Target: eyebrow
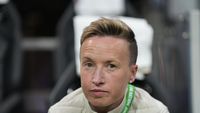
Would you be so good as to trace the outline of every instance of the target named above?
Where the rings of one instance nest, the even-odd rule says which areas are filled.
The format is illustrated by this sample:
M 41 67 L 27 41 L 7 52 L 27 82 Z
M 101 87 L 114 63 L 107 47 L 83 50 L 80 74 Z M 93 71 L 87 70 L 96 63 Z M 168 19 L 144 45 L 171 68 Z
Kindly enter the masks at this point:
M 107 63 L 118 62 L 115 60 L 109 60 L 107 61 L 105 62 Z
M 119 61 L 114 59 L 115 58 L 112 58 L 108 59 L 102 62 L 107 63 L 111 63 L 116 62 L 114 63 L 119 63 Z M 87 56 L 83 56 L 82 59 L 82 61 L 86 61 L 84 60 L 89 61 L 95 62 L 93 59 Z
M 84 60 L 93 61 L 91 58 L 87 57 L 83 57 L 82 59 Z

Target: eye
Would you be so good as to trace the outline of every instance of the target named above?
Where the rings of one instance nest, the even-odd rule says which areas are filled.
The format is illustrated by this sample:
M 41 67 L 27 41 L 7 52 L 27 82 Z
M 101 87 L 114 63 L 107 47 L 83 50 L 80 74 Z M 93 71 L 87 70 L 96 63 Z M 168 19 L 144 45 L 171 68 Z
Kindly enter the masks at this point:
M 85 68 L 84 69 L 88 70 L 93 68 L 94 67 L 94 63 L 90 62 L 86 62 L 81 65 Z
M 85 63 L 85 66 L 88 67 L 92 67 L 93 65 L 93 63 L 89 62 Z
M 109 70 L 113 71 L 114 70 L 118 67 L 114 64 L 108 64 L 108 66 L 107 66 Z

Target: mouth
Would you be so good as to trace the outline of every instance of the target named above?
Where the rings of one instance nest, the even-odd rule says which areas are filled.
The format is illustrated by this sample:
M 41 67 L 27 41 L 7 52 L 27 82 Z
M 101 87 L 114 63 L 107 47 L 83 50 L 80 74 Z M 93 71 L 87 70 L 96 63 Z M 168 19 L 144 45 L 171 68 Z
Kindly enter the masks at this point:
M 91 94 L 95 97 L 99 97 L 99 98 L 104 96 L 109 92 L 104 90 L 98 89 L 93 89 L 89 91 L 91 92 Z

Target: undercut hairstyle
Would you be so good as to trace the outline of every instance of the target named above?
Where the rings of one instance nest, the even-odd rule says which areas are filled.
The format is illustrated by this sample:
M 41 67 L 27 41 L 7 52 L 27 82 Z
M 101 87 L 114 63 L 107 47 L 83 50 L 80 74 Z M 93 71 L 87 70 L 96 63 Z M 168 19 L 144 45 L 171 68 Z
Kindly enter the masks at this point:
M 134 33 L 129 26 L 122 21 L 118 19 L 111 19 L 105 18 L 101 18 L 95 21 L 91 22 L 91 24 L 84 29 L 81 38 L 81 46 L 85 40 L 89 38 L 91 38 L 97 36 L 105 37 L 106 36 L 113 36 L 114 38 L 118 38 L 126 40 L 129 44 L 129 50 L 130 64 L 136 64 L 138 54 L 138 50 L 137 43 L 135 38 L 135 34 Z

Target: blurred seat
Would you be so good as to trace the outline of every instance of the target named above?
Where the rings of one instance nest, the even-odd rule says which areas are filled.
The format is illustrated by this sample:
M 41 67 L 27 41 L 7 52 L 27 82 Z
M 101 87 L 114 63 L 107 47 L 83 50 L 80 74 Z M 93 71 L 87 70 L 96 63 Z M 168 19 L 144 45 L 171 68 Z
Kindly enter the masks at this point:
M 51 105 L 55 104 L 57 102 L 66 95 L 70 93 L 72 91 L 78 88 L 79 86 L 80 88 L 80 79 L 78 75 L 76 73 L 76 69 L 75 62 L 73 61 L 71 61 L 67 66 L 64 72 L 62 73 L 57 81 L 56 85 L 55 86 L 51 92 L 49 98 L 49 103 L 47 104 Z
M 77 15 L 87 15 L 104 16 L 110 16 L 123 15 L 125 11 L 125 0 L 77 0 L 77 2 L 75 4 L 75 11 Z M 111 6 L 112 4 L 112 8 Z
M 17 112 L 17 110 L 19 110 L 20 103 L 22 98 L 20 92 L 21 71 L 21 59 L 20 38 L 20 23 L 17 11 L 15 8 L 14 4 L 11 3 L 11 2 L 7 2 L 9 3 L 1 4 L 0 15 L 0 87 L 1 91 L 0 98 L 0 113 L 10 113 Z
M 74 43 L 74 35 L 73 22 L 73 18 L 75 15 L 74 4 L 73 0 L 70 0 L 70 1 L 65 10 L 59 21 L 58 21 L 56 33 L 58 42 L 58 46 L 54 54 L 55 72 L 54 82 L 56 83 L 53 89 L 50 94 L 49 99 L 49 104 L 51 105 L 58 101 L 59 100 L 65 95 L 67 94 L 69 88 L 73 86 L 76 90 L 77 87 L 80 87 L 80 85 L 76 86 L 77 85 L 74 86 L 72 85 L 75 79 L 76 82 L 78 77 L 74 74 L 76 74 L 75 65 Z
M 74 7 L 73 5 L 73 1 L 71 0 L 71 1 L 65 11 L 61 17 L 62 18 L 58 21 L 56 35 L 57 35 L 58 43 L 59 43 L 58 46 L 57 50 L 55 52 L 55 78 L 53 78 L 57 81 L 62 73 L 63 73 L 68 64 L 70 64 L 70 62 L 75 60 L 74 57 L 74 35 L 73 22 L 73 18 L 75 15 Z

